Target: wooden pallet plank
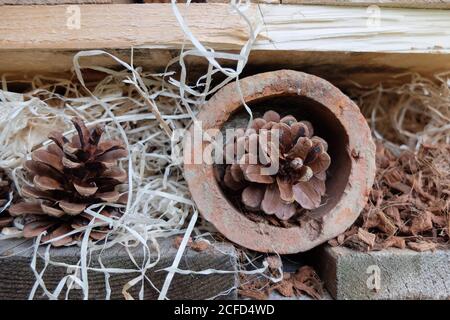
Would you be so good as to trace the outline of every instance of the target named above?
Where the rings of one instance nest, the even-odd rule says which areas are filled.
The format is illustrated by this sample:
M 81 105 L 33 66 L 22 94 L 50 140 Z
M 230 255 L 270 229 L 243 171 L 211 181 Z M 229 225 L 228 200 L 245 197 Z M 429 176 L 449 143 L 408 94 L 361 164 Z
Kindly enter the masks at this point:
M 450 9 L 450 0 L 282 0 L 282 4 L 301 4 L 324 5 L 349 6 L 363 6 L 367 7 L 373 5 L 381 7 L 408 8 L 436 9 Z
M 185 41 L 184 35 L 174 15 L 170 4 L 114 4 L 112 5 L 85 5 L 79 7 L 79 14 L 71 11 L 70 6 L 4 6 L 0 12 L 0 45 L 3 50 L 10 49 L 69 49 L 128 48 L 132 46 L 144 46 L 154 48 L 179 48 Z M 192 32 L 204 43 L 232 49 L 237 48 L 245 43 L 246 30 L 244 21 L 237 15 L 230 14 L 226 4 L 192 4 L 188 9 L 183 5 L 179 6 Z M 256 7 L 252 6 L 249 10 L 250 16 L 256 17 Z
M 254 50 L 300 50 L 323 51 L 384 52 L 423 52 L 450 53 L 450 10 L 435 10 L 383 8 L 379 16 L 373 16 L 363 7 L 347 7 L 329 6 L 252 4 L 245 13 L 253 24 L 262 23 L 262 32 L 254 46 Z M 4 6 L 0 12 L 0 45 L 2 50 L 41 49 L 61 50 L 66 49 L 128 48 L 137 46 L 155 49 L 170 49 L 179 48 L 187 41 L 176 20 L 170 4 L 118 4 L 101 6 L 91 5 L 80 6 L 80 29 L 72 28 L 70 14 L 66 12 L 68 6 Z M 248 37 L 248 31 L 244 21 L 235 13 L 230 12 L 228 4 L 201 4 L 195 3 L 187 7 L 182 4 L 178 5 L 192 32 L 199 41 L 218 50 L 239 50 Z M 168 29 L 172 32 L 160 32 Z
M 344 6 L 365 6 L 376 5 L 382 7 L 413 8 L 430 8 L 434 9 L 438 8 L 442 9 L 446 9 L 450 8 L 450 0 L 255 0 L 251 3 L 293 4 L 333 5 Z M 172 0 L 0 0 L 0 5 L 49 5 L 72 4 L 100 4 L 123 3 L 138 3 L 142 2 L 149 3 L 170 3 Z M 229 0 L 199 0 L 191 2 L 206 3 L 229 3 Z M 178 0 L 177 3 L 185 3 L 187 0 Z
M 0 299 L 27 299 L 31 289 L 36 280 L 30 266 L 32 250 L 32 242 L 20 240 L 18 241 L 0 241 Z M 167 297 L 171 299 L 206 299 L 218 295 L 218 299 L 233 299 L 237 298 L 236 288 L 238 279 L 236 274 L 228 274 L 196 275 L 184 275 L 176 274 L 171 284 Z M 235 271 L 237 267 L 236 254 L 232 245 L 219 243 L 201 252 L 187 248 L 181 261 L 179 268 L 198 271 L 208 269 L 215 269 Z M 158 271 L 171 265 L 177 250 L 173 245 L 173 239 L 170 238 L 161 242 L 161 261 L 146 274 L 157 288 L 161 288 L 168 272 Z M 101 258 L 104 265 L 109 268 L 136 269 L 123 247 L 116 246 L 103 252 Z M 105 299 L 106 295 L 105 279 L 104 274 L 99 272 L 89 271 L 89 299 Z M 126 273 L 122 274 L 112 274 L 109 280 L 111 288 L 111 299 L 125 299 L 122 290 L 124 285 L 138 275 L 138 273 Z M 78 262 L 81 250 L 77 247 L 68 247 L 64 248 L 51 248 L 51 260 L 73 264 Z M 61 279 L 67 275 L 67 268 L 56 266 L 49 266 L 45 273 L 44 279 L 49 291 L 53 291 Z M 159 293 L 146 282 L 144 299 L 157 299 Z M 131 251 L 139 266 L 143 260 L 143 252 L 142 247 L 135 247 Z M 69 295 L 69 299 L 83 299 L 81 290 L 73 289 Z M 128 291 L 137 300 L 140 284 Z M 99 267 L 98 260 L 98 254 L 91 255 L 92 267 Z M 35 299 L 44 299 L 40 288 L 36 294 Z M 43 259 L 38 259 L 38 270 L 42 270 Z M 45 248 L 41 248 L 39 252 L 43 256 Z M 64 290 L 59 298 L 64 298 L 66 290 Z
M 261 36 L 255 42 L 247 65 L 250 70 L 271 70 L 285 68 L 307 71 L 334 81 L 346 77 L 350 80 L 367 83 L 364 79 L 370 77 L 370 83 L 391 75 L 410 71 L 424 73 L 428 76 L 450 69 L 450 10 L 399 9 L 383 8 L 381 18 L 381 30 L 368 28 L 366 7 L 350 7 L 295 5 L 252 5 L 246 13 L 256 22 L 261 19 L 263 26 Z M 8 79 L 29 75 L 68 72 L 73 66 L 73 56 L 80 50 L 103 48 L 126 61 L 130 61 L 130 47 L 134 47 L 134 63 L 149 70 L 162 71 L 168 62 L 179 54 L 179 50 L 185 39 L 176 22 L 170 4 L 143 4 L 139 5 L 121 5 L 83 6 L 81 13 L 83 29 L 71 31 L 64 27 L 64 18 L 55 13 L 64 14 L 64 6 L 53 6 L 41 8 L 27 7 L 22 10 L 9 6 L 0 9 L 0 74 L 6 75 Z M 239 18 L 229 13 L 227 4 L 192 4 L 186 15 L 193 32 L 203 43 L 217 50 L 235 52 L 246 42 L 246 26 L 238 24 Z M 81 65 L 118 66 L 113 60 L 106 56 L 81 58 Z M 188 57 L 186 62 L 190 71 L 205 68 L 205 58 Z M 117 27 L 110 28 L 104 25 L 105 19 L 114 22 Z M 233 62 L 224 60 L 223 66 L 233 66 Z M 41 20 L 40 13 L 45 17 L 58 17 Z M 174 32 L 159 32 L 173 28 Z
M 418 53 L 387 53 L 369 52 L 363 53 L 342 51 L 338 52 L 301 51 L 281 50 L 254 50 L 251 54 L 249 60 L 242 76 L 246 76 L 260 72 L 283 69 L 292 69 L 310 73 L 324 78 L 343 88 L 353 82 L 363 85 L 372 85 L 379 82 L 409 80 L 407 76 L 392 78 L 400 74 L 413 73 L 419 73 L 427 77 L 431 77 L 446 70 L 450 70 L 450 54 Z M 14 90 L 15 83 L 25 80 L 29 80 L 35 75 L 44 75 L 62 77 L 71 76 L 70 70 L 73 66 L 73 56 L 79 51 L 73 50 L 18 50 L 4 51 L 0 50 L 0 75 L 4 75 L 4 79 L 8 81 L 8 88 Z M 163 72 L 168 62 L 179 54 L 179 50 L 168 50 L 134 49 L 134 66 L 140 66 L 149 71 L 158 72 Z M 197 76 L 203 75 L 206 71 L 205 59 L 193 57 L 187 57 L 185 61 L 188 67 L 190 77 L 195 80 Z M 85 58 L 81 60 L 82 66 L 98 66 L 116 69 L 120 67 L 116 62 L 105 56 Z M 122 50 L 106 50 L 124 61 L 131 62 L 131 50 L 124 49 Z M 222 66 L 235 67 L 228 61 L 222 61 Z
M 255 49 L 293 50 L 371 52 L 421 52 L 450 53 L 450 10 L 403 9 L 389 8 L 384 8 L 379 12 L 367 12 L 366 7 L 350 7 L 307 5 L 282 5 L 278 6 L 260 5 L 260 11 L 263 18 L 265 39 L 261 38 L 255 45 Z

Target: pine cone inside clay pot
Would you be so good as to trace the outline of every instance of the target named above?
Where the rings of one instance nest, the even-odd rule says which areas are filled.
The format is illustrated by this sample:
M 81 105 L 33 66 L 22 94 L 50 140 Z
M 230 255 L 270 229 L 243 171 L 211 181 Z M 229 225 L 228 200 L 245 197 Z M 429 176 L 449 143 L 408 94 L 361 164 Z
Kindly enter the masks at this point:
M 4 170 L 0 168 L 0 232 L 2 228 L 10 226 L 14 218 L 9 215 L 8 210 L 9 204 L 11 200 L 12 194 L 11 182 Z
M 32 183 L 22 188 L 22 195 L 31 200 L 13 205 L 10 209 L 10 214 L 14 216 L 24 216 L 24 237 L 33 238 L 45 231 L 48 233 L 41 240 L 45 242 L 56 238 L 85 226 L 92 220 L 92 216 L 83 211 L 92 204 L 101 203 L 126 203 L 127 193 L 119 194 L 118 187 L 127 181 L 127 172 L 116 165 L 119 158 L 126 157 L 128 153 L 122 140 L 100 140 L 103 133 L 103 127 L 99 126 L 88 129 L 80 118 L 76 117 L 72 120 L 77 132 L 70 141 L 60 132 L 51 132 L 49 138 L 54 142 L 45 149 L 38 149 L 32 153 L 32 159 L 25 162 L 24 167 Z M 90 233 L 90 238 L 94 240 L 101 240 L 106 236 L 107 226 L 93 228 Z M 71 243 L 84 233 L 80 232 L 51 242 L 55 246 L 66 245 Z M 106 216 L 119 215 L 118 211 L 114 209 L 104 209 L 101 214 Z
M 328 145 L 322 138 L 315 136 L 311 123 L 307 121 L 299 121 L 294 117 L 290 115 L 281 118 L 279 114 L 274 111 L 267 111 L 263 117 L 254 119 L 250 129 L 236 129 L 234 140 L 225 145 L 225 151 L 226 163 L 230 163 L 228 159 L 234 159 L 234 164 L 227 164 L 223 178 L 224 185 L 229 189 L 235 192 L 241 192 L 241 202 L 249 211 L 261 211 L 269 215 L 274 215 L 281 220 L 287 220 L 303 209 L 311 210 L 319 207 L 326 190 L 325 184 L 326 176 L 326 171 L 330 165 L 331 159 L 327 152 Z M 272 174 L 265 174 L 264 170 L 274 160 L 279 161 L 279 170 Z M 272 143 L 273 137 L 278 137 L 278 147 Z M 239 156 L 239 150 L 243 150 L 243 155 Z M 257 149 L 249 147 L 257 145 Z M 273 134 L 278 131 L 278 135 Z

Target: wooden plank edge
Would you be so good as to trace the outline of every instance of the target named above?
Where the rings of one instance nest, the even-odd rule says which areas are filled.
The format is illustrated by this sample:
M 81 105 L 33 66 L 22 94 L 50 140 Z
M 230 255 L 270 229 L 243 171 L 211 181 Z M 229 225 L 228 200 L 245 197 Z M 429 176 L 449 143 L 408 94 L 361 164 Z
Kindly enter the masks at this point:
M 260 25 L 262 30 L 252 50 L 338 51 L 361 52 L 403 52 L 450 53 L 450 10 L 402 9 L 384 8 L 379 12 L 368 13 L 365 7 L 344 7 L 330 6 L 251 4 L 246 12 L 253 26 Z M 78 21 L 76 12 L 66 11 L 69 6 L 4 6 L 0 12 L 0 50 L 67 50 L 143 48 L 154 49 L 177 49 L 189 44 L 175 18 L 170 4 L 114 4 L 112 5 L 85 5 L 80 7 Z M 227 4 L 203 4 L 195 3 L 188 7 L 179 4 L 180 10 L 193 34 L 204 45 L 219 50 L 240 50 L 248 39 L 248 28 L 243 20 L 236 14 L 231 13 Z M 171 30 L 171 32 L 161 32 L 161 30 Z
M 30 267 L 32 248 L 32 243 L 21 240 L 5 240 L 0 242 L 0 300 L 11 299 L 27 299 L 31 289 L 36 279 Z M 201 275 L 187 275 L 175 274 L 167 295 L 168 299 L 205 299 L 215 297 L 219 299 L 237 299 L 237 293 L 238 277 L 237 273 Z M 233 271 L 237 271 L 237 256 L 233 245 L 222 243 L 217 243 L 199 252 L 187 247 L 180 264 L 179 268 L 197 271 L 208 269 L 215 269 Z M 161 288 L 168 272 L 158 270 L 171 266 L 177 251 L 173 244 L 173 237 L 160 241 L 161 258 L 157 265 L 145 273 L 156 288 Z M 102 263 L 108 268 L 137 269 L 122 246 L 117 246 L 105 250 L 102 254 Z M 102 272 L 88 271 L 89 285 L 89 299 L 106 299 L 105 276 Z M 119 299 L 124 299 L 123 286 L 139 274 L 135 272 L 128 273 L 111 273 L 109 281 L 112 290 L 110 298 L 114 300 Z M 52 248 L 50 254 L 51 260 L 71 264 L 77 263 L 81 250 L 77 247 L 65 247 L 63 248 Z M 60 280 L 67 276 L 68 272 L 73 272 L 64 267 L 49 266 L 44 275 L 44 280 L 49 291 L 53 292 Z M 144 299 L 149 300 L 157 299 L 159 293 L 145 280 Z M 132 255 L 140 266 L 144 260 L 143 251 L 141 247 L 131 248 Z M 81 290 L 75 289 L 69 295 L 70 299 L 83 299 Z M 98 254 L 94 253 L 90 258 L 90 267 L 98 267 Z M 140 283 L 128 291 L 136 300 L 141 285 Z M 40 288 L 36 294 L 35 299 L 47 299 Z M 37 269 L 41 270 L 43 266 L 42 258 L 38 258 Z M 44 255 L 45 248 L 40 248 L 40 256 Z M 66 289 L 64 289 L 59 298 L 64 298 Z M 152 254 L 152 259 L 156 258 L 155 254 Z
M 376 6 L 390 8 L 408 8 L 431 9 L 450 9 L 450 0 L 281 0 L 283 4 L 293 4 L 316 5 L 345 6 L 365 6 L 363 7 Z

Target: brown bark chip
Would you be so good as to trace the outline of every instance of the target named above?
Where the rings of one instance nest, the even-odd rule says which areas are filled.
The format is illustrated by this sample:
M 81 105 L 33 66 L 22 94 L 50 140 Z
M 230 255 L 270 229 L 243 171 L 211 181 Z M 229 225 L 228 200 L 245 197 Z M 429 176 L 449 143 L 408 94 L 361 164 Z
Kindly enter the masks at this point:
M 330 245 L 335 246 L 342 245 L 362 251 L 378 250 L 391 247 L 402 248 L 407 247 L 416 251 L 425 251 L 449 246 L 450 213 L 450 145 L 443 143 L 432 145 L 422 145 L 416 154 L 410 151 L 405 151 L 397 157 L 380 142 L 377 145 L 377 173 L 373 189 L 370 194 L 368 203 L 357 222 L 348 231 L 329 241 Z

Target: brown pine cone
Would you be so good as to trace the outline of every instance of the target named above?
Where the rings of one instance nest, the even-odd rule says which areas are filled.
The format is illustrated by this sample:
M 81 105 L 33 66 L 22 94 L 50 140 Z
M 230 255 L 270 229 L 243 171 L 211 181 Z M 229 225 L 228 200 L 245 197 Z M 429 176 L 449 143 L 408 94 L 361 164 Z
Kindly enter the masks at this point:
M 11 182 L 4 170 L 0 168 L 0 232 L 2 228 L 10 226 L 14 218 L 10 216 L 8 212 L 8 205 L 12 196 L 11 189 Z
M 80 118 L 76 117 L 72 120 L 77 132 L 70 141 L 59 132 L 51 132 L 49 138 L 54 142 L 45 149 L 38 149 L 32 153 L 32 159 L 25 162 L 24 167 L 32 181 L 32 186 L 25 185 L 22 189 L 23 196 L 34 200 L 29 202 L 23 202 L 13 205 L 10 209 L 10 214 L 14 216 L 25 216 L 25 223 L 23 233 L 26 238 L 32 238 L 47 230 L 47 234 L 42 238 L 43 242 L 50 240 L 87 225 L 93 217 L 83 212 L 88 206 L 98 203 L 126 203 L 126 193 L 121 195 L 116 188 L 127 181 L 127 172 L 117 166 L 117 160 L 129 155 L 122 140 L 100 140 L 104 129 L 99 125 L 89 130 Z M 95 240 L 103 239 L 106 235 L 107 227 L 97 227 L 90 232 L 90 237 Z M 51 243 L 55 246 L 70 244 L 77 236 L 81 236 L 83 231 L 76 235 L 64 237 Z M 106 216 L 117 215 L 117 211 L 109 212 L 105 210 L 101 214 Z
M 237 128 L 234 140 L 226 145 L 224 151 L 227 164 L 232 158 L 233 164 L 227 165 L 223 179 L 225 186 L 234 191 L 242 191 L 241 200 L 247 209 L 254 211 L 260 210 L 270 215 L 275 214 L 280 220 L 288 220 L 298 211 L 302 208 L 309 210 L 319 207 L 321 203 L 321 198 L 325 193 L 326 171 L 330 165 L 331 160 L 327 152 L 328 145 L 323 139 L 313 135 L 313 127 L 309 121 L 297 121 L 295 117 L 289 115 L 281 118 L 279 114 L 273 111 L 267 111 L 263 117 L 254 119 L 251 129 L 246 130 Z M 267 174 L 263 172 L 275 159 L 279 162 L 279 171 L 274 174 Z M 278 149 L 271 139 L 275 136 L 275 128 L 279 133 L 279 140 Z M 252 148 L 258 152 L 250 150 L 252 145 L 257 147 Z

